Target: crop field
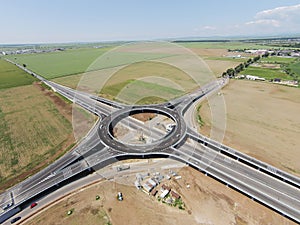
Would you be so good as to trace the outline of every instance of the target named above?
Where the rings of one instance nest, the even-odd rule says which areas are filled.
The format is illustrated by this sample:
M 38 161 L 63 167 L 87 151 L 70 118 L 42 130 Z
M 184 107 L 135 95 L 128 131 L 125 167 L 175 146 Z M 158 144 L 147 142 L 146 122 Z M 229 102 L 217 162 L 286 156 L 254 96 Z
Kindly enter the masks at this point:
M 142 62 L 134 63 L 118 71 L 106 82 L 104 87 L 101 92 L 102 96 L 112 99 L 115 99 L 116 95 L 129 81 L 134 80 L 141 79 L 144 77 L 158 77 L 166 79 L 174 83 L 175 86 L 180 85 L 186 92 L 191 91 L 197 87 L 192 78 L 179 69 L 166 64 L 147 61 L 149 62 Z M 216 61 L 209 58 L 215 55 L 220 56 L 228 51 L 227 50 L 221 49 L 208 49 L 204 50 L 199 50 L 194 53 L 204 57 L 204 61 L 216 77 L 220 76 L 225 71 L 229 68 L 237 66 L 241 60 L 222 60 L 226 57 L 216 57 Z M 99 79 L 106 80 L 103 76 L 103 71 L 95 71 L 91 71 L 84 74 L 78 74 L 55 78 L 53 81 L 75 89 L 83 76 L 91 81 L 89 85 L 91 87 L 95 90 L 98 88 L 94 86 Z M 116 57 L 115 65 L 122 64 L 126 64 L 130 59 L 124 59 L 121 54 L 120 58 Z M 169 57 L 169 55 L 150 55 L 148 56 L 165 57 Z M 135 56 L 132 52 L 131 56 Z M 163 84 L 167 86 L 171 84 Z
M 149 82 L 145 82 L 140 80 L 130 80 L 123 83 L 119 83 L 114 85 L 103 88 L 101 94 L 107 98 L 107 97 L 111 99 L 130 104 L 136 104 L 137 102 L 140 104 L 145 104 L 148 102 L 155 103 L 159 103 L 163 100 L 164 101 L 169 100 L 184 94 L 184 92 L 174 88 L 161 85 Z
M 35 80 L 34 78 L 27 73 L 10 63 L 7 62 L 3 60 L 0 60 L 0 85 L 0 89 L 1 89 L 20 86 L 30 84 L 34 82 Z
M 87 71 L 91 71 L 114 67 L 130 63 L 132 63 L 144 60 L 157 59 L 167 57 L 171 54 L 165 54 L 147 53 L 147 54 L 131 52 L 126 52 L 110 53 L 108 56 L 100 57 L 111 48 L 99 48 L 101 49 L 90 48 L 86 49 L 84 48 L 82 49 L 76 49 L 68 50 L 61 52 L 57 52 L 37 54 L 11 55 L 6 57 L 20 64 L 25 64 L 29 69 L 46 78 L 47 79 L 51 79 L 76 74 L 83 73 Z
M 298 76 L 299 78 L 300 76 L 300 62 L 295 62 L 297 63 L 292 63 L 294 64 L 289 65 L 289 69 L 290 68 L 292 72 L 296 73 Z
M 297 59 L 293 58 L 282 57 L 274 56 L 270 56 L 266 58 L 263 58 L 259 61 L 261 62 L 268 63 L 291 63 L 295 61 Z
M 61 52 L 44 53 L 36 54 L 10 55 L 6 57 L 20 64 L 25 64 L 29 69 L 46 78 L 51 79 L 56 77 L 65 76 L 71 74 L 81 73 L 85 71 L 94 60 L 107 51 L 107 48 L 102 48 L 98 49 L 90 48 L 86 49 L 82 48 L 76 49 L 68 50 Z
M 156 96 L 162 99 L 171 99 L 194 89 L 198 86 L 193 79 L 178 68 L 159 62 L 140 62 L 138 63 L 134 63 L 117 71 L 110 79 L 105 82 L 104 86 L 100 92 L 102 96 L 110 99 L 121 100 L 121 99 L 116 98 L 119 93 L 122 92 L 123 101 L 127 102 L 131 97 L 137 100 L 138 95 L 147 97 L 152 96 L 157 100 Z M 76 75 L 58 78 L 54 79 L 53 81 L 75 88 L 80 80 L 82 75 Z M 99 76 L 99 71 L 92 71 L 85 74 L 86 78 L 91 81 L 90 86 L 95 90 L 100 87 L 94 86 L 101 74 Z M 149 103 L 149 97 L 147 101 Z
M 58 110 L 52 101 L 42 93 L 40 89 L 35 85 L 27 85 L 18 87 L 0 90 L 0 184 L 6 183 L 10 179 L 30 170 L 37 166 L 42 162 L 54 155 L 60 150 L 72 132 L 72 125 Z
M 289 76 L 280 69 L 275 69 L 258 67 L 250 66 L 240 73 L 241 74 L 248 75 L 252 75 L 261 77 L 265 78 L 269 80 L 269 79 L 280 78 L 284 80 L 292 79 Z

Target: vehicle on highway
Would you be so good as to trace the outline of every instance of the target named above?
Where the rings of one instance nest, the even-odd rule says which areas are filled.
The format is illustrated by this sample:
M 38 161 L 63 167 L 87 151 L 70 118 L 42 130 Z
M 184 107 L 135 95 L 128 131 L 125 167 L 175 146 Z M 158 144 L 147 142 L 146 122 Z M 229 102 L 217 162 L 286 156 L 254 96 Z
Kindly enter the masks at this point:
M 7 204 L 1 208 L 4 210 L 7 210 L 9 208 L 14 204 L 12 203 L 8 203 L 10 204 Z
M 17 217 L 16 217 L 11 220 L 11 224 L 12 224 L 16 222 L 22 218 L 19 216 Z
M 37 206 L 37 202 L 35 202 L 30 205 L 30 209 L 35 208 L 33 207 Z

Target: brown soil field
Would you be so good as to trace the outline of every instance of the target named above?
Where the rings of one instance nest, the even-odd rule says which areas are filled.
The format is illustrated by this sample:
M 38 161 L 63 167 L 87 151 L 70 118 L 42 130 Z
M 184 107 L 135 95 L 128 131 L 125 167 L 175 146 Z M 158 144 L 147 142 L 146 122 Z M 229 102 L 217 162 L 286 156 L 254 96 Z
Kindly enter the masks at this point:
M 54 93 L 48 90 L 43 88 L 40 84 L 36 83 L 37 84 L 1 90 L 0 99 L 1 119 L 0 126 L 2 137 L 0 144 L 0 175 L 2 179 L 1 190 L 21 181 L 28 176 L 37 172 L 38 170 L 47 165 L 66 151 L 70 145 L 74 143 L 74 139 L 72 134 L 71 115 L 71 105 L 68 104 Z
M 206 60 L 208 59 L 204 60 L 207 64 L 213 73 L 216 77 L 220 77 L 224 71 L 225 72 L 227 69 L 232 68 L 233 68 L 240 64 L 240 62 L 217 60 Z
M 229 54 L 227 50 L 228 49 L 216 49 L 200 48 L 190 48 L 190 50 L 191 50 L 196 54 L 202 57 L 223 57 L 221 56 L 227 55 Z
M 300 163 L 299 165 L 300 153 L 299 149 L 300 143 L 300 89 L 267 83 L 263 83 L 247 81 L 231 80 L 228 86 L 223 89 L 223 93 L 227 110 L 227 124 L 224 141 L 225 144 L 288 172 L 300 175 Z M 199 132 L 209 135 L 211 127 L 211 114 L 208 104 L 204 102 L 200 110 L 201 117 L 205 124 Z M 220 97 L 215 94 L 215 98 Z M 219 125 L 214 125 L 217 129 Z
M 183 167 L 178 173 L 183 179 L 166 181 L 167 185 L 180 194 L 182 199 L 185 204 L 185 210 L 181 210 L 158 201 L 155 197 L 151 197 L 134 187 L 110 181 L 102 181 L 89 187 L 77 190 L 72 195 L 68 195 L 57 203 L 45 209 L 29 220 L 21 224 L 32 225 L 40 225 L 44 224 L 59 225 L 82 225 L 106 224 L 119 225 L 129 224 L 132 225 L 169 225 L 196 224 L 209 225 L 207 224 L 222 225 L 226 224 L 241 225 L 257 225 L 264 224 L 268 225 L 275 224 L 289 225 L 296 224 L 267 208 L 220 183 L 190 167 Z M 121 202 L 117 200 L 116 195 L 119 191 L 123 193 L 124 198 Z M 67 211 L 71 209 L 74 210 L 72 215 L 67 216 Z M 124 178 L 134 183 L 134 176 L 131 178 Z M 100 195 L 100 200 L 95 200 L 96 195 Z

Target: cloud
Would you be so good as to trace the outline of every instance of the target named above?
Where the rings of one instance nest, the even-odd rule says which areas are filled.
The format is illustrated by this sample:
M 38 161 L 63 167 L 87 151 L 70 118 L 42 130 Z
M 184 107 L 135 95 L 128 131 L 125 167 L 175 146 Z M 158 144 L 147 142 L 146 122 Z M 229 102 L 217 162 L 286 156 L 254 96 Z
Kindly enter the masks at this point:
M 300 4 L 292 6 L 290 6 L 279 7 L 272 9 L 262 11 L 257 13 L 255 17 L 257 19 L 272 19 L 276 18 L 278 20 L 291 20 L 296 19 L 299 17 L 300 11 Z
M 269 35 L 292 34 L 300 34 L 300 4 L 296 5 L 279 7 L 271 9 L 261 11 L 254 14 L 252 20 L 246 22 L 242 22 L 235 24 L 231 24 L 220 26 L 211 26 L 207 25 L 203 26 L 199 26 L 198 28 L 194 29 L 194 33 L 201 36 L 211 36 L 215 35 L 222 36 L 234 36 L 245 35 L 249 36 L 262 35 Z
M 292 33 L 300 33 L 300 4 L 296 5 L 279 7 L 258 12 L 254 17 L 254 20 L 244 23 L 247 28 L 251 27 L 252 30 L 256 29 L 258 32 L 269 33 L 278 33 L 278 34 L 287 32 Z
M 251 21 L 244 24 L 249 25 L 266 25 L 276 27 L 280 27 L 280 22 L 278 20 L 272 19 L 261 19 L 259 20 Z

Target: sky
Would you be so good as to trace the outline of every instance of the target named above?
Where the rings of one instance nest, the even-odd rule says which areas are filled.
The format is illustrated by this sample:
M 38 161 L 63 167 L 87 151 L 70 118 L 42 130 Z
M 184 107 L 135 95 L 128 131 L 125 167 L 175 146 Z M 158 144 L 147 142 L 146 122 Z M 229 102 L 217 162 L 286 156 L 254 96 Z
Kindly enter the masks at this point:
M 300 0 L 259 0 L 254 1 L 236 0 L 141 0 L 25 0 L 0 0 L 0 44 L 37 43 L 82 42 L 129 40 L 147 40 L 186 37 L 237 36 L 269 36 L 287 34 L 300 34 Z

